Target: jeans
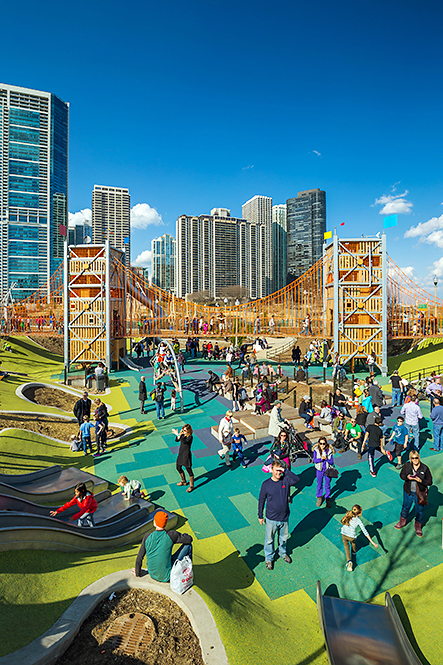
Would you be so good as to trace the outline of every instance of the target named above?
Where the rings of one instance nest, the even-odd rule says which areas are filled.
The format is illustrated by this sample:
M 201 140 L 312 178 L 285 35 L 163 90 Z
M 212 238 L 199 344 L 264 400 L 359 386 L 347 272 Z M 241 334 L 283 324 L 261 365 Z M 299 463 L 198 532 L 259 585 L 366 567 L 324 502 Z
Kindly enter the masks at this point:
M 419 450 L 419 425 L 418 423 L 415 425 L 406 424 L 408 432 L 408 450 L 414 450 L 412 449 Z
M 337 406 L 338 410 L 343 413 L 346 417 L 350 417 L 350 414 L 346 406 Z
M 401 389 L 397 389 L 393 388 L 392 391 L 392 406 L 400 406 L 401 404 L 401 396 L 402 392 Z
M 93 527 L 95 526 L 93 514 L 91 513 L 86 513 L 79 517 L 77 524 L 80 527 Z
M 306 413 L 307 412 L 299 414 L 301 418 L 302 418 L 305 420 L 306 426 L 311 421 L 313 417 L 312 414 Z
M 155 401 L 156 407 L 157 417 L 158 419 L 163 418 L 165 417 L 164 406 L 164 400 L 163 400 L 159 402 Z
M 185 556 L 189 556 L 192 561 L 192 543 L 188 543 L 190 544 L 182 544 L 178 550 L 171 556 L 171 561 L 172 565 L 177 561 L 182 561 Z
M 424 506 L 418 504 L 417 492 L 413 492 L 409 495 L 404 491 L 402 510 L 401 508 L 401 517 L 406 519 L 408 516 L 413 503 L 415 503 L 416 511 L 416 521 L 421 524 L 423 519 L 424 510 Z
M 289 530 L 288 521 L 277 521 L 266 519 L 265 520 L 265 533 L 264 552 L 266 561 L 273 561 L 275 553 L 274 542 L 275 533 L 278 533 L 278 553 L 280 557 L 284 557 L 286 554 L 286 544 L 289 534 Z
M 433 428 L 433 435 L 434 445 L 433 447 L 437 450 L 443 451 L 443 425 L 434 425 Z
M 85 456 L 88 452 L 88 449 L 89 447 L 89 451 L 92 455 L 93 450 L 92 449 L 92 445 L 91 438 L 89 437 L 87 438 L 83 437 L 82 440 L 83 450 L 85 454 Z

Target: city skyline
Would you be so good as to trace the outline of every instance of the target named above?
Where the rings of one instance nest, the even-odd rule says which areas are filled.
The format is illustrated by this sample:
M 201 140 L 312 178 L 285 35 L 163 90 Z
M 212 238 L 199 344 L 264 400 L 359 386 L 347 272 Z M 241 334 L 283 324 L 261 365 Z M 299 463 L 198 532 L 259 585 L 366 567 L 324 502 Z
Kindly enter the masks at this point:
M 396 262 L 432 292 L 432 275 L 439 275 L 439 292 L 443 294 L 443 189 L 440 175 L 443 132 L 439 118 L 441 92 L 437 84 L 442 65 L 438 30 L 443 14 L 443 8 L 436 5 L 425 10 L 411 2 L 373 3 L 370 14 L 350 1 L 332 6 L 324 0 L 305 7 L 281 3 L 226 2 L 223 12 L 203 4 L 188 8 L 174 2 L 169 6 L 140 6 L 121 18 L 108 4 L 105 17 L 100 3 L 91 7 L 81 2 L 69 15 L 51 0 L 42 9 L 24 0 L 20 50 L 14 47 L 14 33 L 4 35 L 4 49 L 16 54 L 3 63 L 2 80 L 9 84 L 49 91 L 70 103 L 69 211 L 78 217 L 90 207 L 90 192 L 95 182 L 107 182 L 131 189 L 133 262 L 140 257 L 149 259 L 151 239 L 163 233 L 174 233 L 175 219 L 186 211 L 206 215 L 214 205 L 231 207 L 233 216 L 241 217 L 241 205 L 255 195 L 267 195 L 278 205 L 305 189 L 318 188 L 328 192 L 328 230 L 338 229 L 343 238 L 381 231 L 383 215 L 398 212 L 398 227 L 388 230 L 388 251 Z M 214 45 L 228 34 L 243 45 L 241 51 L 221 52 Z M 119 79 L 130 92 L 117 108 L 109 99 Z M 11 5 L 2 9 L 5 23 L 15 20 Z M 293 25 L 312 25 L 316 40 L 309 30 L 293 33 Z M 33 48 L 36 25 L 42 37 L 38 50 Z M 269 37 L 265 49 L 259 36 L 265 28 Z M 63 35 L 58 29 L 61 20 L 67 22 Z M 79 38 L 89 47 L 76 46 Z M 91 20 L 84 22 L 86 7 Z M 110 36 L 118 37 L 118 49 Z

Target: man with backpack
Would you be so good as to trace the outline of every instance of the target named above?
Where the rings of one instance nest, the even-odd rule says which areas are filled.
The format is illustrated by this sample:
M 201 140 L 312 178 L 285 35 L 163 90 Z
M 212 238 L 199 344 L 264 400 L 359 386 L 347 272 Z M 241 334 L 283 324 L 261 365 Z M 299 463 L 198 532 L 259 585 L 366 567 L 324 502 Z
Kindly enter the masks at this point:
M 163 382 L 159 382 L 151 394 L 155 402 L 156 407 L 157 419 L 165 419 L 164 402 L 164 393 L 166 392 L 166 388 Z

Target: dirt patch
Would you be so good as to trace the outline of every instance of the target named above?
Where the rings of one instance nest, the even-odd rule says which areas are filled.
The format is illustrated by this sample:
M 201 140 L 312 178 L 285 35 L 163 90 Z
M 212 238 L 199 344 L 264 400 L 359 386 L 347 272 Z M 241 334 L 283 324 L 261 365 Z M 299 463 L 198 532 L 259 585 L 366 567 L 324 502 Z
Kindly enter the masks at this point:
M 63 336 L 56 336 L 34 335 L 29 335 L 29 338 L 37 343 L 49 351 L 55 354 L 63 356 L 64 352 L 64 340 Z
M 23 390 L 23 395 L 29 400 L 38 404 L 61 409 L 72 414 L 75 403 L 80 398 L 55 388 L 43 387 L 34 387 L 30 386 Z
M 176 603 L 166 596 L 159 593 L 137 589 L 118 592 L 112 600 L 107 599 L 101 602 L 83 624 L 73 643 L 63 655 L 56 661 L 56 665 L 108 665 L 112 663 L 116 665 L 134 665 L 138 664 L 157 665 L 204 665 L 199 641 L 192 628 L 189 619 Z M 140 613 L 148 616 L 154 624 L 155 635 L 153 641 L 137 653 L 137 657 L 126 655 L 116 646 L 114 639 L 106 639 L 105 633 L 119 616 Z
M 0 431 L 5 428 L 12 428 L 25 429 L 42 435 L 47 436 L 67 442 L 70 442 L 72 435 L 77 435 L 79 430 L 78 422 L 69 422 L 48 416 L 44 416 L 12 414 L 0 414 Z M 110 426 L 108 433 L 108 440 L 117 437 L 123 433 L 121 430 L 114 431 Z M 91 432 L 91 440 L 95 442 L 95 430 Z

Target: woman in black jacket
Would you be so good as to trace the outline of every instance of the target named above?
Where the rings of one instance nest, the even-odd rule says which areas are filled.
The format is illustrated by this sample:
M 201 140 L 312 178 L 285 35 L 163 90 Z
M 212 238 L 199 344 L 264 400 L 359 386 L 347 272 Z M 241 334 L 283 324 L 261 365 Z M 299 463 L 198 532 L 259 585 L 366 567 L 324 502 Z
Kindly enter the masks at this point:
M 180 445 L 176 462 L 176 468 L 179 473 L 181 480 L 177 485 L 180 486 L 190 485 L 186 492 L 192 492 L 194 488 L 194 477 L 192 467 L 192 460 L 191 447 L 193 439 L 193 432 L 192 428 L 189 424 L 185 424 L 180 431 L 173 429 L 172 431 L 176 436 L 176 441 L 180 443 Z M 182 467 L 184 466 L 189 476 L 189 484 L 186 480 L 185 474 Z
M 404 480 L 404 494 L 400 520 L 394 527 L 398 529 L 403 528 L 406 524 L 409 513 L 413 503 L 415 503 L 416 510 L 415 525 L 416 536 L 422 537 L 422 523 L 424 510 L 424 506 L 427 505 L 427 492 L 429 487 L 433 482 L 430 470 L 425 464 L 421 462 L 419 452 L 414 450 L 409 453 L 409 461 L 404 464 L 400 473 L 400 477 Z

